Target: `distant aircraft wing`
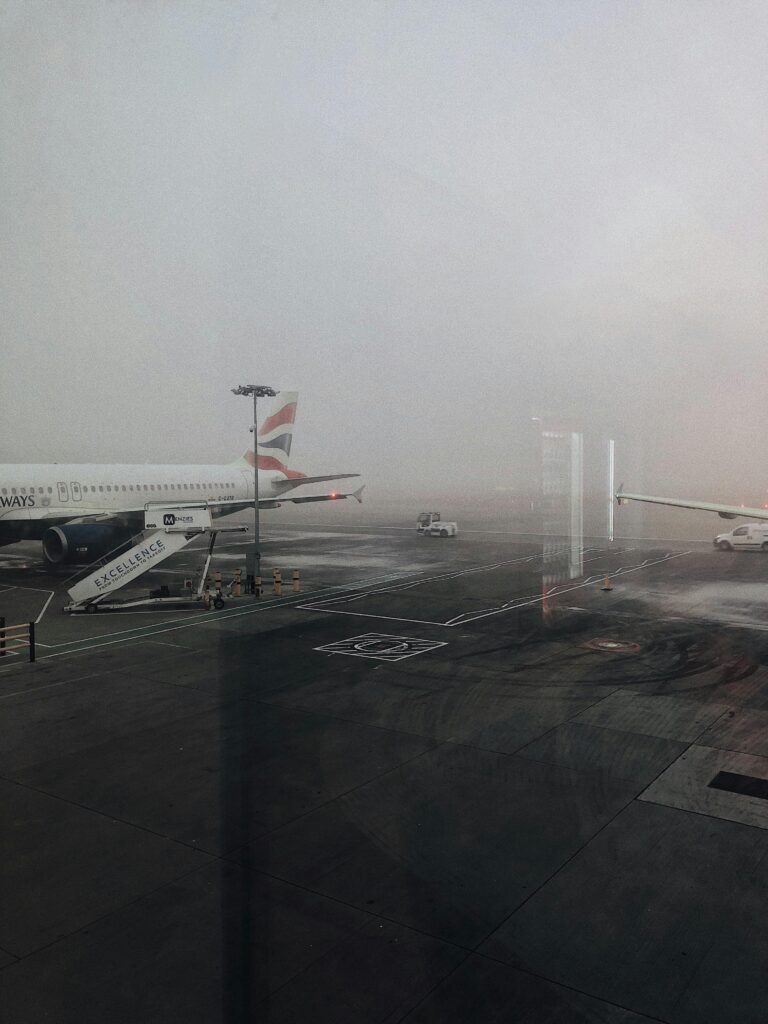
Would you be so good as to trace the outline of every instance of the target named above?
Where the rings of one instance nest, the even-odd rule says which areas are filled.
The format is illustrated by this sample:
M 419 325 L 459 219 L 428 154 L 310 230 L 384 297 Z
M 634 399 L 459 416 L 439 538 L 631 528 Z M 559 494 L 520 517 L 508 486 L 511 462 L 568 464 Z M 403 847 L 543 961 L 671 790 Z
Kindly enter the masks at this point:
M 628 493 L 621 490 L 616 495 L 616 500 L 620 504 L 630 500 L 635 501 L 689 509 L 714 512 L 723 519 L 734 519 L 738 517 L 746 517 L 752 519 L 768 520 L 768 509 L 758 508 L 750 508 L 684 499 L 676 499 Z

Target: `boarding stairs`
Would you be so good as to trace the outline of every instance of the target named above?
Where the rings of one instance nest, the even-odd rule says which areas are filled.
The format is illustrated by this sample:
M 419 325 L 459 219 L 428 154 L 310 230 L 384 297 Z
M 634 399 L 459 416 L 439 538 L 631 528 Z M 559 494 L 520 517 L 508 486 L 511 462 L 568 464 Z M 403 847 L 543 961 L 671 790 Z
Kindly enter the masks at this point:
M 71 612 L 86 611 L 91 612 L 110 607 L 110 601 L 118 590 L 131 583 L 181 550 L 200 534 L 211 534 L 198 593 L 188 595 L 188 600 L 202 599 L 204 582 L 210 564 L 217 535 L 221 532 L 243 532 L 247 527 L 239 526 L 212 528 L 210 508 L 205 505 L 164 505 L 159 507 L 145 507 L 144 533 L 141 539 L 130 548 L 109 561 L 99 563 L 98 567 L 68 590 L 72 602 L 64 609 Z M 130 602 L 131 606 L 150 603 L 151 597 Z

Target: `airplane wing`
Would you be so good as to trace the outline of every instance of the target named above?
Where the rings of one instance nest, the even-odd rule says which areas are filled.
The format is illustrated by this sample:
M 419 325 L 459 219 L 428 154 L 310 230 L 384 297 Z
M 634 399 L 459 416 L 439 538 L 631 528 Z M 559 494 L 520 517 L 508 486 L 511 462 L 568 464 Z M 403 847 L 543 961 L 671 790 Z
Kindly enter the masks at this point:
M 768 520 L 768 509 L 760 508 L 749 508 L 741 506 L 735 506 L 684 499 L 676 499 L 636 494 L 625 492 L 621 489 L 616 495 L 617 503 L 622 504 L 628 500 L 690 509 L 714 512 L 723 519 L 734 519 L 741 516 L 753 519 Z
M 362 503 L 362 494 L 365 485 L 363 485 L 355 491 L 348 493 L 343 493 L 333 492 L 329 494 L 292 497 L 281 499 L 282 500 L 298 504 L 310 502 L 345 499 L 351 497 L 358 501 L 358 503 Z
M 272 486 L 280 489 L 281 492 L 296 488 L 301 485 L 360 477 L 360 474 L 348 474 L 321 475 L 319 476 L 307 476 L 287 479 L 280 481 L 273 481 Z
M 276 507 L 281 504 L 289 502 L 297 504 L 322 501 L 341 500 L 348 498 L 354 498 L 358 503 L 362 503 L 362 494 L 365 484 L 351 492 L 334 491 L 327 494 L 290 497 L 280 494 L 272 498 L 259 499 L 259 506 L 265 508 Z M 231 512 L 243 509 L 253 509 L 253 500 L 234 499 L 229 501 L 209 501 L 208 505 L 212 508 L 222 509 Z M 359 474 L 350 474 L 350 476 L 359 476 Z M 337 476 L 330 479 L 338 479 Z M 307 481 L 298 481 L 302 483 Z

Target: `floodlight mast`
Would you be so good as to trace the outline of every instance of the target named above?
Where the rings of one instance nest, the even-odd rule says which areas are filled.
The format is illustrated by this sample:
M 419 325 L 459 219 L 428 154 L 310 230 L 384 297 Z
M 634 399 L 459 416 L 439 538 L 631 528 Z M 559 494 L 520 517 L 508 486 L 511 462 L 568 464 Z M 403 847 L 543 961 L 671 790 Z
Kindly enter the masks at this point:
M 260 532 L 259 509 L 258 454 L 258 443 L 257 432 L 258 428 L 257 407 L 257 399 L 263 397 L 275 397 L 279 392 L 269 386 L 249 384 L 230 389 L 234 395 L 253 396 L 253 424 L 250 429 L 253 434 L 254 468 L 254 546 L 252 552 L 246 554 L 246 574 L 251 593 L 258 597 L 258 591 L 255 585 L 255 578 L 261 576 L 260 563 Z

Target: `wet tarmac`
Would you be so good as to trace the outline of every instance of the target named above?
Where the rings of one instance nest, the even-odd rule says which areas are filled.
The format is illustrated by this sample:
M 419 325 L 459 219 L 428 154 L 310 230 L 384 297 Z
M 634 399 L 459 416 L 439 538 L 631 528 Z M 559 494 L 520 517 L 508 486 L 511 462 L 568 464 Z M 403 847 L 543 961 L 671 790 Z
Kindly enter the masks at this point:
M 444 540 L 419 537 L 402 523 L 331 523 L 270 526 L 263 564 L 301 570 L 303 592 L 230 601 L 220 612 L 166 610 L 80 616 L 63 614 L 65 580 L 42 571 L 33 545 L 1 550 L 0 612 L 9 622 L 38 619 L 37 664 L 7 654 L 0 667 L 0 783 L 4 821 L 0 872 L 0 1016 L 11 1022 L 390 1022 L 666 1022 L 676 1024 L 763 1024 L 768 1016 L 768 893 L 765 866 L 768 843 L 768 555 L 721 553 L 702 543 L 585 540 L 582 575 L 570 580 L 552 561 L 552 541 L 489 527 Z M 186 549 L 149 583 L 167 585 L 196 571 L 202 552 Z M 221 544 L 216 561 L 226 580 L 243 560 L 243 537 Z

